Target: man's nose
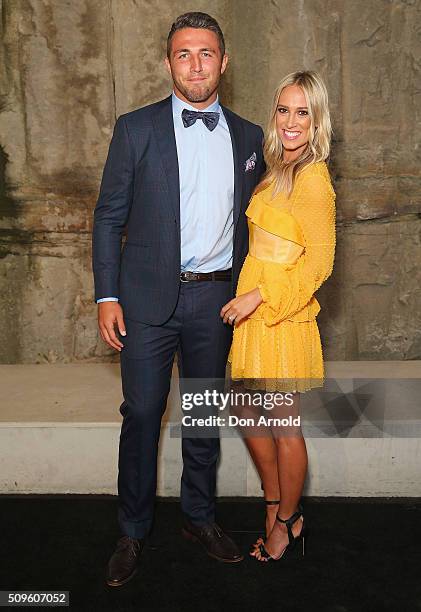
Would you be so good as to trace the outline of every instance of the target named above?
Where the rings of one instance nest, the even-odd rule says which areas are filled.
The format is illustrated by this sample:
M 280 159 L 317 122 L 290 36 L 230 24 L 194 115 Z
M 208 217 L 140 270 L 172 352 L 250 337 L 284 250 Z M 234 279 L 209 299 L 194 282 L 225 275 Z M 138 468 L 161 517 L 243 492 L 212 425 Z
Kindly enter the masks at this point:
M 191 63 L 191 70 L 195 72 L 201 72 L 202 70 L 202 65 L 200 56 L 192 56 Z

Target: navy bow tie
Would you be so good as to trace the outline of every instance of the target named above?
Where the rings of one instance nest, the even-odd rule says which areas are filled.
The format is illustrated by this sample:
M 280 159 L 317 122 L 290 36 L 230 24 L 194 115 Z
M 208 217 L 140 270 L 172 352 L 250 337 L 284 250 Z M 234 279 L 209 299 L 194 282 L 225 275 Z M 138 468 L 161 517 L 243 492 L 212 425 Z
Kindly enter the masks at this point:
M 183 109 L 182 114 L 182 120 L 185 127 L 189 127 L 195 123 L 197 119 L 201 119 L 206 127 L 211 131 L 215 129 L 218 123 L 219 119 L 219 113 L 215 112 L 208 112 L 192 111 L 187 109 Z

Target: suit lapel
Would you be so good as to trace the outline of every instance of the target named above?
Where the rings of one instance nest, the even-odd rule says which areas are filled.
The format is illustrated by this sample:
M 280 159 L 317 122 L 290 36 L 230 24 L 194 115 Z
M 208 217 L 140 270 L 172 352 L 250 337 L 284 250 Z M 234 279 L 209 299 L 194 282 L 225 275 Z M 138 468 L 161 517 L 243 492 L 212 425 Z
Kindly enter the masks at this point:
M 241 210 L 242 195 L 244 174 L 243 162 L 244 150 L 244 139 L 243 126 L 228 109 L 223 106 L 221 106 L 229 128 L 233 150 L 234 170 L 234 203 L 233 212 L 234 226 L 236 226 Z
M 175 217 L 180 226 L 180 192 L 178 158 L 176 145 L 172 110 L 171 95 L 159 104 L 152 117 L 152 121 L 165 173 Z M 233 151 L 234 171 L 234 204 L 233 211 L 234 225 L 236 225 L 241 211 L 242 195 L 244 175 L 243 159 L 244 155 L 244 138 L 243 127 L 227 107 L 221 106 L 227 122 L 230 133 Z
M 154 111 L 152 121 L 157 140 L 160 153 L 164 168 L 172 204 L 175 216 L 178 226 L 180 226 L 180 195 L 179 170 L 173 118 L 172 109 L 171 96 L 162 101 L 158 108 Z

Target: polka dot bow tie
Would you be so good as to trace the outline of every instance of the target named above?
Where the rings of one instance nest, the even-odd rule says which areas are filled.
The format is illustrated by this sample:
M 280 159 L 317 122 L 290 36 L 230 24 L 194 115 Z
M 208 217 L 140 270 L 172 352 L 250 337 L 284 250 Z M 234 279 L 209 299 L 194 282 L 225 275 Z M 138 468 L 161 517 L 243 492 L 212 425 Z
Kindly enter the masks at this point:
M 189 127 L 194 124 L 196 120 L 201 119 L 206 127 L 211 131 L 215 129 L 218 123 L 219 119 L 219 113 L 215 112 L 206 112 L 192 111 L 185 108 L 182 112 L 182 120 L 185 127 Z

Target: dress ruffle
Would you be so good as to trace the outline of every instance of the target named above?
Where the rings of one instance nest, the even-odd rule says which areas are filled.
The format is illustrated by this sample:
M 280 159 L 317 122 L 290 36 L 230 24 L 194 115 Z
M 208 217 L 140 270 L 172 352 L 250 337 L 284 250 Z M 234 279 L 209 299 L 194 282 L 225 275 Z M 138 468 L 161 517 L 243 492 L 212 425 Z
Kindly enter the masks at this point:
M 305 246 L 305 242 L 300 227 L 295 219 L 289 212 L 281 210 L 263 203 L 261 199 L 256 197 L 252 199 L 245 213 L 251 221 L 261 228 L 270 233 L 296 243 L 301 246 Z

